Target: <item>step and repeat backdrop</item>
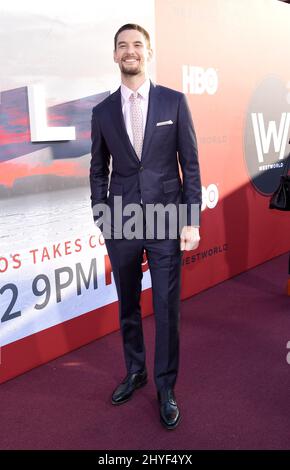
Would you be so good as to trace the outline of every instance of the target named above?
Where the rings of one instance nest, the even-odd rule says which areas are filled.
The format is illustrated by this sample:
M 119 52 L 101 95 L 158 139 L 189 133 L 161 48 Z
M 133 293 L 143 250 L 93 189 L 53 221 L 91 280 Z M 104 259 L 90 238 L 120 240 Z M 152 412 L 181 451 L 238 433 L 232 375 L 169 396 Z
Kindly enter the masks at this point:
M 268 210 L 269 198 L 277 186 L 284 164 L 284 157 L 290 150 L 290 65 L 286 59 L 290 46 L 290 6 L 275 0 L 147 0 L 143 0 L 63 2 L 52 0 L 45 5 L 35 0 L 11 0 L 0 7 L 1 66 L 0 103 L 0 383 L 119 328 L 117 298 L 113 275 L 102 235 L 92 222 L 88 174 L 90 162 L 90 128 L 92 107 L 119 87 L 119 70 L 113 60 L 113 36 L 123 23 L 137 22 L 148 30 L 152 38 L 154 58 L 150 66 L 150 77 L 158 83 L 182 91 L 187 95 L 198 139 L 203 191 L 201 242 L 198 249 L 183 254 L 182 299 L 191 296 L 290 249 L 290 219 L 288 214 Z M 142 304 L 144 316 L 152 313 L 150 273 L 144 257 Z

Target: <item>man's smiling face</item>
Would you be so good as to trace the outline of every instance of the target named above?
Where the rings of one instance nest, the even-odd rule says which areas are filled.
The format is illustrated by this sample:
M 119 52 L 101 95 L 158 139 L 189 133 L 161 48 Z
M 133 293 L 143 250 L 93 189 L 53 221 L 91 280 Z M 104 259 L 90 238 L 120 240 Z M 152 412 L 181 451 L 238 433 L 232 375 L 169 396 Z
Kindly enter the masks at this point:
M 150 60 L 152 56 L 152 50 L 148 46 L 145 38 L 143 34 L 137 30 L 124 30 L 118 35 L 117 40 L 116 49 L 114 52 L 114 61 L 119 64 L 119 67 L 123 75 L 137 75 L 146 74 L 147 70 L 147 64 Z

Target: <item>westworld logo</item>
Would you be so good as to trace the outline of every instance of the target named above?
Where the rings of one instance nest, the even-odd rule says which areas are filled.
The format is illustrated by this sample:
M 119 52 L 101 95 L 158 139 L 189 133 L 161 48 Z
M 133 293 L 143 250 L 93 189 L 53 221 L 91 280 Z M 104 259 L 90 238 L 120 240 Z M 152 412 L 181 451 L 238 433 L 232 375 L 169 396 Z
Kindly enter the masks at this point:
M 251 181 L 257 191 L 266 196 L 271 195 L 277 187 L 279 183 L 280 176 L 283 170 L 285 159 L 290 150 L 289 140 L 290 136 L 290 82 L 286 84 L 276 76 L 270 76 L 263 80 L 255 91 L 249 104 L 245 125 L 244 138 L 244 151 L 246 163 Z

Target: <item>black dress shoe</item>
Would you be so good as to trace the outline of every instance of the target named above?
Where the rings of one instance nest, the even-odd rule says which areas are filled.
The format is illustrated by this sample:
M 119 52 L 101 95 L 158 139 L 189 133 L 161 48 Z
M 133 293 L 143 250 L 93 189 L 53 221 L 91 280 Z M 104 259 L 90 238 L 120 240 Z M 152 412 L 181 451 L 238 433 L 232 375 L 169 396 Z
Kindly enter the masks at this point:
M 177 405 L 173 390 L 172 389 L 163 390 L 158 393 L 158 397 L 160 408 L 160 419 L 162 424 L 168 429 L 175 429 L 179 423 L 181 417 L 179 409 Z
M 147 372 L 145 369 L 144 371 L 130 374 L 128 374 L 121 384 L 114 390 L 112 397 L 112 404 L 119 405 L 128 401 L 131 397 L 134 391 L 139 388 L 143 386 L 147 383 Z

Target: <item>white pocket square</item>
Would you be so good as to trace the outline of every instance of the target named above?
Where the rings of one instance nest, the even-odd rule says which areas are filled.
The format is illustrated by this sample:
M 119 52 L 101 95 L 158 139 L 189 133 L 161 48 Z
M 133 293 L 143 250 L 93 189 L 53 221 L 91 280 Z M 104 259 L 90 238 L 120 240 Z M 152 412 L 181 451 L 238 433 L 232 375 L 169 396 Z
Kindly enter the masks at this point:
M 173 124 L 173 121 L 171 120 L 166 120 L 168 121 L 157 122 L 156 126 L 160 126 Z

